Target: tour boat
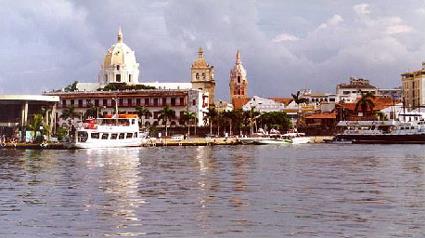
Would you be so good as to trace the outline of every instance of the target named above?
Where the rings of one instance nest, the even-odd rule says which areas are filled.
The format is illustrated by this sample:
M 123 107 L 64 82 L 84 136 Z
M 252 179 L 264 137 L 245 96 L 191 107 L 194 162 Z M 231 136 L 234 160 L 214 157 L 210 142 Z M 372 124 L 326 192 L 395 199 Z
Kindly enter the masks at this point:
M 334 141 L 350 141 L 353 143 L 364 143 L 401 144 L 425 144 L 425 121 L 422 119 L 418 121 L 403 122 L 399 121 L 342 121 L 338 123 L 337 127 L 343 128 L 343 132 L 336 135 Z
M 103 148 L 126 147 L 134 147 L 141 146 L 147 135 L 139 131 L 138 117 L 134 114 L 119 114 L 114 116 L 106 116 L 103 118 L 89 119 L 84 122 L 82 126 L 77 129 L 75 135 L 73 135 L 70 142 L 67 146 L 73 148 L 81 148 L 85 149 L 92 148 Z

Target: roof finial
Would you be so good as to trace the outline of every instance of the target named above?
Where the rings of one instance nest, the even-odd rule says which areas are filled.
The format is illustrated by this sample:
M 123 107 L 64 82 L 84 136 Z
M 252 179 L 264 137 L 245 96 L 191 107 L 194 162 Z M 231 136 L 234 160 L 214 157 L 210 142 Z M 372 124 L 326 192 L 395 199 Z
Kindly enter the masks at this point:
M 236 55 L 236 64 L 241 64 L 240 52 L 238 48 Z
M 124 42 L 123 41 L 123 36 L 121 27 L 120 25 L 117 37 L 117 41 L 120 43 Z
M 198 56 L 199 58 L 203 58 L 204 57 L 204 53 L 202 47 L 200 47 L 198 51 Z

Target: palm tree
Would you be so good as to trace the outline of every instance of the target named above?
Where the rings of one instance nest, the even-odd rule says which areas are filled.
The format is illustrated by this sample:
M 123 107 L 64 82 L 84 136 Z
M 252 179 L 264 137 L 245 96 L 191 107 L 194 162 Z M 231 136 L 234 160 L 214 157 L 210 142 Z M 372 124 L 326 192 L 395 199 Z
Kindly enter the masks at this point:
M 43 126 L 43 123 L 44 119 L 42 114 L 34 114 L 32 119 L 28 127 L 32 132 L 33 136 L 33 140 L 37 139 L 36 138 L 37 132 L 41 130 L 41 126 Z
M 212 135 L 212 131 L 213 121 L 215 121 L 217 117 L 217 113 L 218 114 L 215 108 L 211 107 L 207 110 L 209 111 L 205 114 L 205 119 L 208 123 L 210 128 L 210 135 Z
M 295 103 L 296 103 L 298 107 L 297 118 L 297 124 L 299 124 L 300 118 L 299 119 L 300 115 L 299 117 L 300 111 L 300 104 L 308 102 L 308 99 L 304 98 L 302 98 L 300 94 L 302 92 L 298 91 L 297 92 L 296 94 L 291 94 Z
M 175 111 L 173 110 L 168 106 L 165 106 L 159 113 L 159 119 L 162 119 L 165 123 L 165 130 L 166 128 L 165 136 L 168 136 L 168 121 L 173 118 L 175 117 Z
M 194 112 L 185 111 L 183 114 L 183 118 L 182 118 L 186 125 L 188 129 L 188 135 L 190 135 L 190 125 L 192 121 L 193 123 L 193 119 L 194 121 L 196 117 Z M 196 129 L 196 124 L 195 127 Z
M 149 110 L 148 108 L 141 106 L 137 106 L 135 109 L 140 121 L 141 127 L 143 127 L 143 124 L 142 117 L 150 117 L 152 114 Z
M 235 114 L 231 111 L 224 111 L 223 113 L 223 117 L 229 124 L 229 135 L 232 135 L 232 127 L 234 115 Z
M 369 108 L 370 110 L 370 112 L 373 113 L 373 109 L 375 106 L 373 100 L 375 97 L 371 92 L 363 93 L 361 91 L 361 96 L 359 100 L 357 102 L 354 110 L 357 114 L 359 111 L 359 107 L 361 110 L 364 117 L 368 111 Z

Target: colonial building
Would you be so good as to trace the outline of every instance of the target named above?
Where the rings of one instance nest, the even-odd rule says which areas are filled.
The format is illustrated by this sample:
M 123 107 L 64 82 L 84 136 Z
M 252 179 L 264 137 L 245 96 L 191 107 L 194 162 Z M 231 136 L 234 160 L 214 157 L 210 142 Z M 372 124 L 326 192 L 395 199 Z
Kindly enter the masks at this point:
M 406 107 L 410 109 L 425 106 L 425 61 L 422 64 L 422 69 L 416 71 L 404 73 L 401 75 L 403 99 Z
M 87 110 L 94 107 L 98 110 L 98 114 L 102 115 L 115 113 L 115 108 L 117 105 L 119 113 L 137 113 L 136 107 L 142 106 L 148 109 L 151 115 L 146 115 L 141 118 L 144 126 L 161 126 L 163 122 L 159 118 L 160 112 L 164 107 L 168 106 L 176 113 L 172 120 L 171 125 L 176 126 L 184 124 L 182 120 L 184 112 L 188 111 L 195 113 L 197 120 L 197 126 L 204 126 L 204 115 L 207 111 L 208 107 L 208 97 L 200 90 L 191 89 L 173 90 L 159 90 L 153 89 L 151 90 L 110 91 L 88 91 L 66 92 L 46 92 L 45 95 L 54 95 L 60 97 L 60 102 L 58 106 L 58 112 L 57 117 L 60 117 L 66 108 L 73 107 L 78 114 L 82 117 Z
M 258 112 L 263 113 L 278 111 L 282 111 L 285 109 L 285 105 L 282 103 L 274 101 L 276 100 L 266 98 L 262 98 L 257 96 L 253 96 L 245 105 L 242 106 L 243 111 L 247 111 L 254 110 Z
M 350 77 L 350 79 L 349 83 L 346 83 L 338 84 L 336 90 L 336 101 L 337 103 L 341 102 L 352 103 L 350 102 L 355 102 L 359 96 L 363 93 L 367 93 L 369 92 L 375 95 L 377 95 L 378 89 L 374 86 L 370 84 L 369 80 L 358 78 Z
M 248 83 L 246 70 L 242 64 L 240 55 L 240 51 L 238 50 L 236 54 L 236 61 L 234 67 L 231 69 L 230 74 L 230 80 L 229 84 L 230 90 L 230 95 L 231 99 L 234 109 L 239 109 L 248 102 L 249 98 L 248 97 Z
M 147 115 L 143 117 L 143 125 L 147 126 L 156 125 L 162 125 L 163 123 L 159 118 L 160 111 L 166 106 L 168 106 L 175 111 L 175 116 L 172 120 L 172 125 L 179 125 L 185 123 L 181 120 L 184 112 L 193 112 L 196 116 L 197 126 L 203 126 L 205 122 L 204 115 L 208 111 L 210 99 L 210 92 L 214 97 L 215 84 L 213 71 L 213 67 L 208 65 L 205 61 L 202 49 L 200 49 L 198 58 L 192 66 L 192 72 L 193 76 L 192 83 L 173 83 L 143 82 L 142 85 L 154 87 L 156 89 L 141 89 L 106 91 L 101 90 L 106 85 L 112 83 L 125 83 L 128 85 L 140 85 L 139 78 L 139 65 L 136 60 L 135 53 L 123 41 L 123 35 L 121 30 L 119 30 L 116 43 L 111 46 L 106 53 L 99 74 L 97 83 L 80 83 L 76 84 L 76 88 L 70 92 L 63 90 L 56 90 L 44 93 L 44 95 L 60 97 L 57 116 L 60 117 L 66 108 L 73 107 L 78 114 L 83 115 L 89 109 L 97 108 L 99 114 L 110 114 L 115 113 L 115 106 L 118 106 L 120 113 L 135 113 L 138 106 L 146 107 L 152 115 Z
M 203 91 L 208 92 L 209 98 L 209 104 L 214 106 L 215 92 L 215 86 L 216 84 L 214 78 L 214 66 L 210 66 L 206 61 L 204 56 L 204 52 L 202 48 L 199 48 L 198 54 L 198 58 L 194 61 L 191 67 L 191 81 L 193 89 L 198 89 Z

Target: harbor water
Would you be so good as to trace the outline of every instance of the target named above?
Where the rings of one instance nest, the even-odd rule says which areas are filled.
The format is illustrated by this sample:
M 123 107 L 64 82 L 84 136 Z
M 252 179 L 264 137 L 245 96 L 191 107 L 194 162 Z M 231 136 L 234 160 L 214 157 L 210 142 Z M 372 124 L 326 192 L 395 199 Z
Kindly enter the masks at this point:
M 160 147 L 92 150 L 0 150 L 0 237 L 425 237 L 425 145 L 350 145 L 310 144 L 312 145 L 257 146 Z

